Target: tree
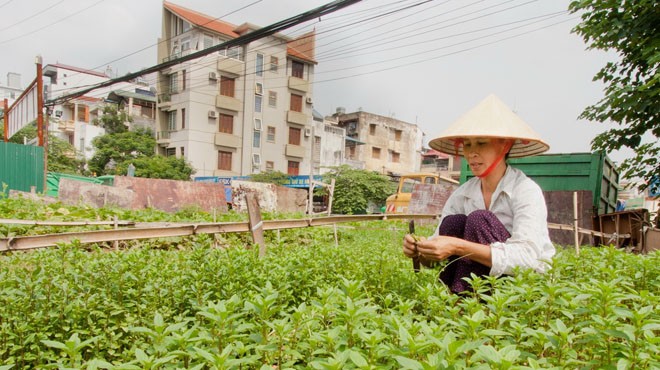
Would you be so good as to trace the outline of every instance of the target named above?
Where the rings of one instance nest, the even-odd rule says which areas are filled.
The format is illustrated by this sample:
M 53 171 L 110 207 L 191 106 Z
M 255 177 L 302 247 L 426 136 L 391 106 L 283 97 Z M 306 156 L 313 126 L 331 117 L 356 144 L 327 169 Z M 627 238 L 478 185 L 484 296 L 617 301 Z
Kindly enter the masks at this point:
M 639 177 L 650 181 L 653 176 L 660 174 L 660 147 L 657 138 L 660 138 L 660 75 L 658 69 L 660 62 L 660 8 L 655 0 L 637 0 L 633 1 L 617 0 L 582 0 L 572 2 L 569 8 L 571 12 L 581 14 L 582 22 L 572 31 L 582 36 L 591 49 L 598 49 L 617 52 L 620 58 L 617 62 L 608 62 L 594 77 L 595 81 L 599 80 L 605 83 L 605 96 L 600 101 L 584 110 L 579 117 L 600 122 L 613 121 L 620 126 L 601 133 L 592 140 L 592 149 L 607 152 L 620 149 L 624 146 L 634 149 L 635 157 L 624 160 L 619 167 L 622 177 L 629 179 Z M 642 136 L 650 132 L 657 139 L 653 142 L 642 144 Z M 646 183 L 639 188 L 645 189 Z
M 135 165 L 135 177 L 155 178 L 160 179 L 185 180 L 190 180 L 191 176 L 196 172 L 184 158 L 178 158 L 173 156 L 167 157 L 155 155 L 150 157 L 145 156 L 139 157 L 134 160 L 127 160 L 117 165 L 115 171 L 118 174 L 126 174 L 129 164 Z
M 94 123 L 104 128 L 107 134 L 111 134 L 127 132 L 128 130 L 127 122 L 132 122 L 132 118 L 124 111 L 119 111 L 116 105 L 108 104 L 103 107 L 102 114 L 100 118 L 95 120 Z
M 89 169 L 97 175 L 105 175 L 126 174 L 115 171 L 121 164 L 127 161 L 133 161 L 141 157 L 151 157 L 155 155 L 155 150 L 156 142 L 150 130 L 138 129 L 136 130 L 98 136 L 91 141 L 95 149 L 93 156 L 88 163 Z
M 351 214 L 356 214 L 365 213 L 369 203 L 384 204 L 387 197 L 396 191 L 396 184 L 390 181 L 389 178 L 376 172 L 356 169 L 350 167 L 346 165 L 332 168 L 331 172 L 323 175 L 324 181 L 329 183 L 331 179 L 335 179 L 335 187 L 332 207 L 334 213 Z

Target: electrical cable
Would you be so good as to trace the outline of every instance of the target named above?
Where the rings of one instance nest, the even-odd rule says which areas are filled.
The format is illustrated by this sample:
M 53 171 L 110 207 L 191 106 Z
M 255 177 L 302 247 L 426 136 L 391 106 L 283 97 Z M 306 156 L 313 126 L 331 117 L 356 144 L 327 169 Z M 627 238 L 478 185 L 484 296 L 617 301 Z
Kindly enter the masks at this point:
M 95 3 L 87 7 L 73 13 L 60 19 L 42 27 L 22 35 L 6 40 L 0 41 L 0 45 L 28 36 L 44 29 L 61 22 L 69 18 L 79 14 L 99 4 L 106 0 L 100 0 Z
M 8 0 L 8 1 L 1 5 L 0 4 L 0 9 L 12 2 L 14 0 Z
M 62 0 L 58 2 L 34 14 L 16 22 L 10 25 L 3 28 L 0 28 L 0 31 L 4 31 L 15 26 L 19 24 L 35 17 L 59 5 L 65 1 L 67 0 Z

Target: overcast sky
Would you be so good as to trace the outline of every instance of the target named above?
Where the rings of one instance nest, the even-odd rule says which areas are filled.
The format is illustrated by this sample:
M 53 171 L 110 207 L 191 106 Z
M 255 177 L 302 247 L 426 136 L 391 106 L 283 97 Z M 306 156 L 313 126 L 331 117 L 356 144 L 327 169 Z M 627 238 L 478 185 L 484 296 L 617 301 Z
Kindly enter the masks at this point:
M 590 140 L 607 126 L 577 119 L 582 109 L 602 98 L 602 85 L 591 80 L 598 70 L 616 55 L 587 49 L 580 37 L 570 32 L 580 19 L 566 12 L 570 0 L 440 0 L 424 2 L 420 0 L 365 0 L 358 4 L 283 32 L 287 35 L 298 35 L 315 28 L 317 32 L 317 64 L 314 88 L 314 108 L 324 115 L 332 114 L 338 107 L 345 107 L 347 112 L 361 110 L 418 124 L 430 139 L 489 94 L 494 93 L 515 111 L 547 141 L 551 153 L 590 152 Z M 5 85 L 7 72 L 21 73 L 23 88 L 35 77 L 34 56 L 42 54 L 44 64 L 59 63 L 103 71 L 109 65 L 121 75 L 157 64 L 155 43 L 161 32 L 162 1 L 152 0 L 0 0 L 0 82 Z M 173 0 L 174 3 L 235 24 L 246 22 L 265 26 L 329 2 L 322 0 Z M 622 161 L 630 152 L 609 153 L 615 161 Z

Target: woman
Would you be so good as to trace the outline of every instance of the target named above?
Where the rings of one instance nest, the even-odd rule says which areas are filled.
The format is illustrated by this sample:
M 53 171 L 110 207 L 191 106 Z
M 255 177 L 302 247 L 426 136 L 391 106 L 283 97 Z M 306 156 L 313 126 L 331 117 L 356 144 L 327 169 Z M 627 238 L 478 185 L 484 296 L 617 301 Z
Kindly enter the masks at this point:
M 506 165 L 505 158 L 539 154 L 549 149 L 536 133 L 494 95 L 491 95 L 453 124 L 442 135 L 428 143 L 431 148 L 445 153 L 463 155 L 475 176 L 453 192 L 443 209 L 440 222 L 433 237 L 417 241 L 410 235 L 406 235 L 403 242 L 403 251 L 406 256 L 419 259 L 425 266 L 446 259 L 450 261 L 440 274 L 440 280 L 446 284 L 452 292 L 460 293 L 471 289 L 465 278 L 473 273 L 479 276 L 511 274 L 516 267 L 531 268 L 541 273 L 547 270 L 555 250 L 548 236 L 546 204 L 540 187 L 519 170 Z

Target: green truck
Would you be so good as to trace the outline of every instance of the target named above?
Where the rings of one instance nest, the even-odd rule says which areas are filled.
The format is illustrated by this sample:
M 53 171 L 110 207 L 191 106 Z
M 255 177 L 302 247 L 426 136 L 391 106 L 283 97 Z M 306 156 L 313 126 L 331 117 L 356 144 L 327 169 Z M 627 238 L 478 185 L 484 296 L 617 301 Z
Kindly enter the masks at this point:
M 559 191 L 591 191 L 593 198 L 593 216 L 615 212 L 619 185 L 619 175 L 611 159 L 602 152 L 586 153 L 547 154 L 528 157 L 508 159 L 508 163 L 512 166 L 520 169 L 529 177 L 538 183 L 544 192 Z M 474 176 L 468 167 L 467 163 L 463 158 L 461 168 L 460 184 L 462 184 Z

